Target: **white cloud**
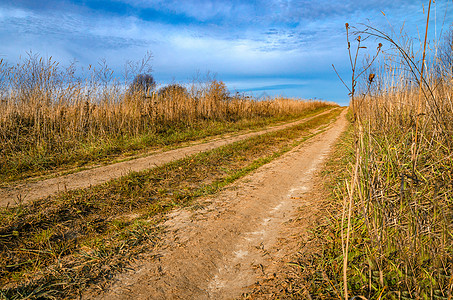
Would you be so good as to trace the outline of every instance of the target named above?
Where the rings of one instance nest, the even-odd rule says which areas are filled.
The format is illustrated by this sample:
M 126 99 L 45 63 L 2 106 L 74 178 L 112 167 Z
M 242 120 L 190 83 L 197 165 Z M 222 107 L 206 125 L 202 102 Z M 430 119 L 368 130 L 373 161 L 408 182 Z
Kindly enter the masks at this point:
M 25 18 L 31 15 L 32 15 L 32 13 L 23 9 L 17 8 L 11 8 L 1 7 L 0 5 L 0 21 L 4 21 L 5 19 L 14 18 Z

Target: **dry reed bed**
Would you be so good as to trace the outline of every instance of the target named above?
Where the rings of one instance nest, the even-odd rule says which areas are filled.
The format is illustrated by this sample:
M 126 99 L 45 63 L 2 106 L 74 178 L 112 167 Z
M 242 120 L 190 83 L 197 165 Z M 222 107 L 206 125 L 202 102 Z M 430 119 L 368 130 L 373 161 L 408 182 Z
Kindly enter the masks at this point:
M 426 16 L 425 34 L 418 53 L 414 51 L 413 43 L 406 37 L 395 38 L 384 32 L 369 26 L 356 32 L 355 40 L 357 44 L 356 61 L 363 42 L 370 38 L 387 43 L 391 46 L 382 51 L 383 44 L 379 42 L 376 54 L 372 59 L 366 60 L 363 71 L 356 73 L 356 63 L 352 61 L 349 36 L 348 42 L 352 71 L 351 106 L 353 111 L 354 137 L 351 176 L 337 192 L 337 197 L 343 204 L 333 235 L 340 239 L 341 251 L 335 254 L 335 250 L 328 250 L 343 265 L 341 280 L 338 279 L 338 267 L 328 267 L 330 276 L 337 280 L 337 291 L 341 291 L 344 298 L 360 295 L 370 299 L 452 299 L 453 292 L 453 130 L 453 27 L 443 38 L 443 42 L 434 41 L 435 53 L 429 53 L 428 30 L 431 4 L 430 0 Z M 381 51 L 384 56 L 378 60 L 379 66 L 370 68 Z M 355 94 L 355 86 L 358 81 L 361 85 Z M 350 27 L 346 24 L 347 35 Z M 359 74 L 366 74 L 361 79 Z
M 20 174 L 53 168 L 79 160 L 88 161 L 103 156 L 152 146 L 158 140 L 179 132 L 191 131 L 196 138 L 196 132 L 211 127 L 222 127 L 219 131 L 227 131 L 226 127 L 241 123 L 259 123 L 266 119 L 288 119 L 327 105 L 319 101 L 304 101 L 280 98 L 259 100 L 243 96 L 231 96 L 223 82 L 215 80 L 195 83 L 188 89 L 174 84 L 178 88 L 168 88 L 159 92 L 145 92 L 126 88 L 128 84 L 115 81 L 111 70 L 104 66 L 98 70 L 91 69 L 85 80 L 76 77 L 76 67 L 62 68 L 52 59 L 45 60 L 31 55 L 20 64 L 10 66 L 5 61 L 0 61 L 0 154 L 0 173 L 4 180 L 20 178 Z
M 439 68 L 439 60 L 432 60 L 426 69 L 425 75 L 416 69 L 416 63 L 408 61 L 398 65 L 395 61 L 386 61 L 386 68 L 381 68 L 380 79 L 363 97 L 355 99 L 353 105 L 357 119 L 354 124 L 355 152 L 351 179 L 341 190 L 339 198 L 343 201 L 342 221 L 336 234 L 342 238 L 343 251 L 348 253 L 347 270 L 343 277 L 352 295 L 363 295 L 370 299 L 386 298 L 393 299 L 451 299 L 453 290 L 452 264 L 453 260 L 453 83 L 451 72 Z M 350 249 L 345 248 L 349 237 Z
M 304 282 L 299 290 L 318 299 L 452 299 L 453 295 L 453 48 L 453 28 L 446 37 L 445 48 L 436 49 L 436 54 L 425 53 L 429 48 L 426 41 L 422 43 L 420 52 L 415 53 L 412 43 L 399 44 L 388 34 L 368 26 L 365 30 L 359 31 L 353 39 L 348 36 L 348 49 L 352 49 L 351 42 L 357 43 L 356 57 L 351 56 L 352 74 L 351 100 L 350 104 L 352 127 L 341 143 L 350 145 L 341 151 L 344 158 L 334 157 L 334 166 L 346 169 L 328 177 L 333 200 L 328 212 L 327 222 L 318 228 L 314 237 L 317 242 L 322 244 L 320 252 L 308 258 L 299 259 L 300 275 Z M 355 63 L 365 40 L 371 37 L 389 44 L 390 49 L 379 42 L 376 57 L 386 49 L 382 60 L 366 59 L 364 69 L 359 70 Z M 428 32 L 429 10 L 425 36 Z M 347 34 L 350 26 L 346 24 Z M 332 172 L 331 166 L 326 169 Z M 380 62 L 378 66 L 371 65 Z
M 359 161 L 357 182 L 358 189 L 354 199 L 354 223 L 352 248 L 349 254 L 350 288 L 357 293 L 366 291 L 369 298 L 373 298 L 380 294 L 388 298 L 448 298 L 452 296 L 453 230 L 453 129 L 452 84 L 447 82 L 437 83 L 432 95 L 427 98 L 419 98 L 418 88 L 401 88 L 399 92 L 384 92 L 375 96 L 369 96 L 357 103 L 358 114 L 360 121 L 356 123 Z M 420 103 L 420 113 L 418 113 L 419 99 L 423 99 Z

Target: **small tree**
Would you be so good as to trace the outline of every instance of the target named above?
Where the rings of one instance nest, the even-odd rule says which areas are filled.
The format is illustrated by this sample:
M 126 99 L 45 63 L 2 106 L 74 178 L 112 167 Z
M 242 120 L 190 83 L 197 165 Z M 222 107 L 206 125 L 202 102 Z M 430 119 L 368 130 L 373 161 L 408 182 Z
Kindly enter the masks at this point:
M 188 94 L 187 90 L 184 86 L 177 84 L 171 84 L 164 87 L 160 88 L 158 92 L 159 96 L 164 97 L 166 97 L 172 95 L 186 95 Z
M 133 93 L 140 93 L 147 94 L 151 91 L 155 89 L 156 85 L 156 83 L 152 75 L 150 74 L 138 74 L 134 79 L 130 87 L 130 91 Z

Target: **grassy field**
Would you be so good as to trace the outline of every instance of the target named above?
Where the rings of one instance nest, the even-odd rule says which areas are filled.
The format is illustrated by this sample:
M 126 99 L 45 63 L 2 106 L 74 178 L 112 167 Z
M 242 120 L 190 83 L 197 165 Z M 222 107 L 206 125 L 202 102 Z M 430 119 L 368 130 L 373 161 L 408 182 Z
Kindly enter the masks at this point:
M 163 148 L 183 146 L 187 141 L 199 141 L 212 136 L 249 130 L 257 130 L 266 126 L 312 116 L 338 106 L 330 103 L 279 98 L 258 100 L 242 95 L 230 95 L 222 81 L 213 80 L 194 84 L 188 88 L 175 84 L 156 91 L 125 88 L 110 78 L 108 69 L 94 70 L 88 80 L 76 79 L 73 67 L 63 69 L 55 62 L 31 56 L 21 64 L 9 66 L 3 60 L 0 64 L 1 79 L 0 108 L 3 113 L 0 117 L 0 181 L 7 183 L 33 176 L 44 175 L 95 164 L 106 163 Z M 159 246 L 161 224 L 168 212 L 176 207 L 195 205 L 196 198 L 216 193 L 228 184 L 285 153 L 312 136 L 315 129 L 319 132 L 340 114 L 341 110 L 337 108 L 300 124 L 277 131 L 254 137 L 180 160 L 151 170 L 130 174 L 102 185 L 79 190 L 65 192 L 26 204 L 0 208 L 0 297 L 8 299 L 26 299 L 75 297 L 88 286 L 94 283 L 101 285 L 144 252 Z
M 28 205 L 0 209 L 0 235 L 2 248 L 0 254 L 1 295 L 9 299 L 75 296 L 88 285 L 94 283 L 101 284 L 125 267 L 131 259 L 135 258 L 145 250 L 149 253 L 151 248 L 159 246 L 160 223 L 165 217 L 165 213 L 176 207 L 193 205 L 198 197 L 215 193 L 228 184 L 285 153 L 312 136 L 313 129 L 318 128 L 322 132 L 323 128 L 338 116 L 342 109 L 335 109 L 326 114 L 289 128 L 255 137 L 183 159 L 152 170 L 132 174 L 97 187 L 63 193 L 57 196 L 36 201 Z
M 217 80 L 194 83 L 189 87 L 173 84 L 156 91 L 126 88 L 132 85 L 116 82 L 110 70 L 105 66 L 97 70 L 93 68 L 83 79 L 77 78 L 74 65 L 65 69 L 51 59 L 45 60 L 35 56 L 30 56 L 18 65 L 9 65 L 4 61 L 0 62 L 0 158 L 0 181 L 7 182 L 83 166 L 109 162 L 120 156 L 124 157 L 168 146 L 176 146 L 184 142 L 197 140 L 210 136 L 247 129 L 257 129 L 273 123 L 292 120 L 333 106 L 322 101 L 304 101 L 280 98 L 258 100 L 238 94 L 230 95 L 224 83 Z

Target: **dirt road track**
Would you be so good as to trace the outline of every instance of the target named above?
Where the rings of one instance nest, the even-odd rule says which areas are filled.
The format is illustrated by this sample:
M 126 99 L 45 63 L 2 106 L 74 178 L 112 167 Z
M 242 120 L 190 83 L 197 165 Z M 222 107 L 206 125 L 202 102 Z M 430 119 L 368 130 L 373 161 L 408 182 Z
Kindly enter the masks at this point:
M 295 218 L 300 220 L 309 219 L 315 214 L 319 199 L 312 199 L 307 193 L 313 187 L 314 174 L 325 159 L 337 139 L 347 125 L 344 110 L 338 120 L 325 132 L 305 142 L 279 159 L 272 162 L 240 180 L 213 198 L 204 200 L 204 208 L 193 211 L 189 209 L 179 209 L 172 213 L 165 224 L 167 228 L 163 238 L 164 244 L 157 254 L 160 258 L 138 261 L 132 266 L 132 270 L 116 276 L 109 288 L 101 294 L 87 293 L 83 298 L 94 299 L 230 299 L 238 297 L 261 277 L 269 275 L 282 260 L 296 250 L 297 242 L 288 235 Z M 300 229 L 300 234 L 306 234 L 309 224 Z
M 108 181 L 125 175 L 132 171 L 141 171 L 147 169 L 151 169 L 182 158 L 198 153 L 203 152 L 258 135 L 280 130 L 309 120 L 319 115 L 327 113 L 325 112 L 315 116 L 303 119 L 298 121 L 277 126 L 264 130 L 235 136 L 227 138 L 216 139 L 209 142 L 196 145 L 158 153 L 136 159 L 113 164 L 66 175 L 35 182 L 28 182 L 0 188 L 0 206 L 14 205 L 20 202 L 25 203 L 51 195 L 55 194 L 61 191 L 83 188 L 101 184 Z

